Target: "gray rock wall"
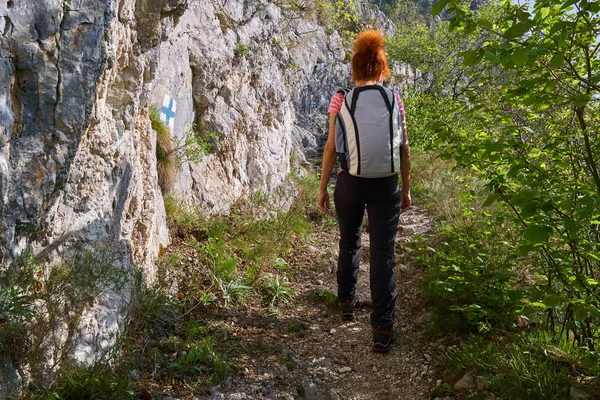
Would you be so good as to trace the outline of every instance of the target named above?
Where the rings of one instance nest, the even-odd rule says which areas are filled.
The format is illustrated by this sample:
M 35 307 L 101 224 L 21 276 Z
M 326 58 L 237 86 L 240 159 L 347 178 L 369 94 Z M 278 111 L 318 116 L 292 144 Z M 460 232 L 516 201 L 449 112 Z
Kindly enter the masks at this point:
M 102 250 L 109 252 L 115 266 L 145 265 L 146 277 L 152 278 L 154 261 L 162 245 L 166 246 L 168 241 L 162 197 L 156 182 L 155 138 L 150 126 L 146 106 L 157 50 L 138 41 L 138 33 L 152 39 L 157 26 L 138 23 L 135 12 L 143 1 L 77 0 L 34 0 L 0 2 L 0 149 L 0 262 L 4 267 L 26 251 L 32 251 L 39 266 L 39 279 L 43 280 L 48 268 L 56 262 L 70 257 L 79 249 Z M 126 290 L 102 293 L 78 318 L 80 327 L 68 327 L 73 318 L 65 304 L 64 321 L 56 323 L 39 350 L 50 369 L 64 357 L 72 356 L 79 361 L 90 362 L 115 339 L 130 294 Z M 175 13 L 159 14 L 160 34 L 166 33 Z
M 150 46 L 158 35 L 167 32 L 161 19 L 173 20 L 169 1 L 45 0 L 9 2 L 0 6 L 0 19 L 4 21 L 0 59 L 0 178 L 1 186 L 0 253 L 4 262 L 31 247 L 41 262 L 66 256 L 76 243 L 85 246 L 107 244 L 125 262 L 151 264 L 158 250 L 158 243 L 167 244 L 161 193 L 157 189 L 154 151 L 155 139 L 148 123 L 146 100 L 158 51 Z M 159 11 L 155 19 L 138 21 L 135 13 L 151 2 Z
M 201 133 L 214 132 L 216 137 L 212 152 L 200 163 L 184 165 L 173 193 L 178 199 L 202 206 L 207 212 L 223 212 L 238 198 L 257 190 L 269 193 L 277 192 L 290 168 L 290 158 L 294 147 L 301 158 L 316 154 L 317 138 L 324 133 L 326 107 L 332 93 L 345 83 L 348 73 L 342 41 L 336 32 L 326 33 L 315 19 L 303 20 L 268 1 L 192 1 L 167 41 L 160 45 L 159 60 L 150 100 L 160 108 L 166 96 L 175 100 L 176 108 L 174 133 L 181 137 L 193 122 Z

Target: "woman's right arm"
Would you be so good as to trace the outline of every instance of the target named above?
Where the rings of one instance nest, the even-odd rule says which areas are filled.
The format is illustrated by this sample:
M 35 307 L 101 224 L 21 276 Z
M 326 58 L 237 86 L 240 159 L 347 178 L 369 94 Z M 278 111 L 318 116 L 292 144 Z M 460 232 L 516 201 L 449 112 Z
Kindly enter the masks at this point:
M 327 188 L 335 162 L 336 155 L 335 142 L 335 119 L 337 114 L 329 113 L 329 132 L 326 144 L 324 149 L 322 165 L 320 187 L 320 192 L 318 200 L 318 205 L 323 212 L 327 212 L 330 207 L 329 195 Z
M 403 140 L 402 149 L 402 159 L 400 171 L 401 172 L 402 188 L 402 208 L 401 212 L 404 212 L 408 210 L 411 204 L 410 185 L 410 170 L 411 166 L 410 159 L 410 149 L 407 134 L 406 118 L 404 113 L 401 115 L 402 119 Z

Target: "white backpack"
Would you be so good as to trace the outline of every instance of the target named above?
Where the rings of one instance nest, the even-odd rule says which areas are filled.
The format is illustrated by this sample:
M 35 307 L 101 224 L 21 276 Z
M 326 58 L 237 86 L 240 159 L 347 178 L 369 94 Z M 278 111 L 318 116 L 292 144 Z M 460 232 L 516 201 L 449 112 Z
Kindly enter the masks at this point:
M 378 85 L 369 85 L 337 91 L 345 96 L 340 112 L 336 115 L 335 132 L 335 143 L 341 167 L 352 175 L 367 178 L 387 177 L 396 174 L 400 170 L 402 145 L 402 131 L 401 116 L 393 92 L 388 89 Z

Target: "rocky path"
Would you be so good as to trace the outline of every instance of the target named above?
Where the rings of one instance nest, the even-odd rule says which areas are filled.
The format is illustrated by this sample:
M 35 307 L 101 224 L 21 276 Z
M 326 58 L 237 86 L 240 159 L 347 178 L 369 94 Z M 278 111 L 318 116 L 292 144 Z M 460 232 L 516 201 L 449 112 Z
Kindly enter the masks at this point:
M 412 264 L 409 252 L 402 244 L 418 234 L 426 232 L 432 224 L 422 209 L 415 207 L 401 216 L 396 251 L 398 297 L 395 329 L 398 339 L 388 355 L 373 354 L 369 319 L 370 301 L 364 301 L 355 322 L 342 323 L 332 294 L 336 293 L 335 268 L 338 236 L 335 225 L 314 234 L 313 242 L 293 256 L 290 268 L 296 296 L 289 306 L 281 307 L 270 315 L 260 311 L 244 310 L 222 312 L 213 316 L 229 327 L 232 335 L 240 340 L 239 373 L 212 389 L 212 394 L 199 399 L 287 399 L 334 400 L 399 399 L 416 400 L 433 398 L 434 389 L 442 383 L 436 378 L 432 369 L 432 358 L 437 348 L 423 336 L 429 315 L 424 312 L 419 296 L 419 283 L 424 272 Z M 359 299 L 369 299 L 368 232 L 363 232 L 363 250 L 358 289 Z

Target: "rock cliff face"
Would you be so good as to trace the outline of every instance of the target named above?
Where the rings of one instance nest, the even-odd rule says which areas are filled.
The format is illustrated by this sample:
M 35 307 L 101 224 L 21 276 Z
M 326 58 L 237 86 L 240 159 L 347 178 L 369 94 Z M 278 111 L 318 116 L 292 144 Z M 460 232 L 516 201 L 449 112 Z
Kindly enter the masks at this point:
M 148 110 L 150 104 L 159 107 L 174 136 L 181 137 L 195 123 L 200 134 L 215 133 L 210 154 L 200 163 L 185 163 L 177 176 L 173 194 L 179 200 L 202 207 L 207 212 L 223 212 L 240 197 L 258 190 L 270 193 L 280 190 L 294 154 L 298 160 L 315 155 L 320 137 L 325 133 L 328 99 L 337 88 L 348 85 L 349 72 L 341 38 L 334 30 L 324 28 L 314 14 L 293 12 L 282 3 L 260 0 L 1 0 L 0 5 L 0 264 L 5 266 L 27 251 L 32 251 L 40 266 L 70 257 L 78 249 L 108 249 L 118 265 L 143 265 L 147 278 L 152 279 L 154 262 L 162 247 L 169 244 L 162 194 L 157 183 L 156 133 L 151 129 Z M 113 317 L 127 299 L 127 292 L 101 300 L 81 320 L 87 323 L 75 339 L 74 352 L 81 361 L 89 360 L 96 350 L 90 341 L 105 338 L 118 327 L 119 319 Z M 370 8 L 363 7 L 373 18 L 381 17 Z
M 0 160 L 1 188 L 0 249 L 4 263 L 31 248 L 40 261 L 65 256 L 76 243 L 86 246 L 109 245 L 122 262 L 143 262 L 156 256 L 158 243 L 167 241 L 161 195 L 156 188 L 156 171 L 153 150 L 155 141 L 147 119 L 146 102 L 156 51 L 145 44 L 153 29 L 136 20 L 136 12 L 145 5 L 143 1 L 78 0 L 74 1 L 8 1 L 0 11 L 3 26 L 1 39 L 0 78 Z
M 347 80 L 347 67 L 343 62 L 345 54 L 340 37 L 334 32 L 327 34 L 317 21 L 298 19 L 298 15 L 289 13 L 270 2 L 234 1 L 192 2 L 167 40 L 160 46 L 159 61 L 149 100 L 157 106 L 175 104 L 174 133 L 180 136 L 195 122 L 200 133 L 215 132 L 213 151 L 201 163 L 185 165 L 179 177 L 174 191 L 175 197 L 191 203 L 200 205 L 208 211 L 225 211 L 232 202 L 251 191 L 259 190 L 270 194 L 279 188 L 290 169 L 290 158 L 294 149 L 301 158 L 315 153 L 317 146 L 316 138 L 322 131 L 328 96 Z

